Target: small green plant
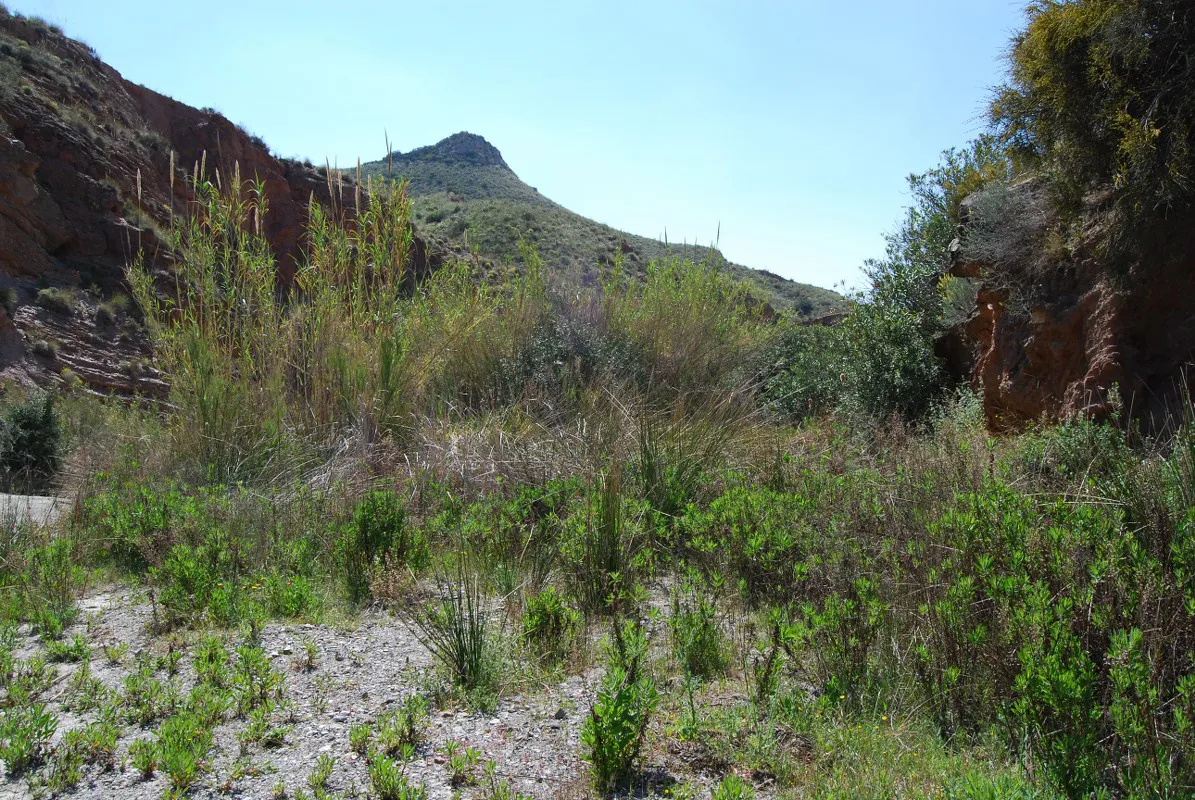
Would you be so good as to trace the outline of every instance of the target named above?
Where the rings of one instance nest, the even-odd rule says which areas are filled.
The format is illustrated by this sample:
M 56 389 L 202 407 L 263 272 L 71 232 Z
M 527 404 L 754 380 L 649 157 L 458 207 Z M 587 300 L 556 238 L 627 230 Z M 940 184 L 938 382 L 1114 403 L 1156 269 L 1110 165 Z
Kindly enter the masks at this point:
M 154 674 L 152 668 L 144 667 L 128 675 L 123 682 L 122 704 L 125 717 L 130 723 L 142 726 L 148 726 L 168 713 L 166 688 Z
M 485 795 L 485 800 L 532 800 L 531 796 L 516 791 L 511 785 L 509 781 L 498 776 L 496 763 L 490 759 L 484 763 L 483 772 Z
M 74 622 L 78 614 L 76 600 L 83 582 L 83 571 L 75 564 L 73 546 L 70 539 L 60 537 L 41 547 L 33 548 L 26 556 L 26 566 L 19 579 L 24 601 L 24 615 L 33 621 L 45 639 L 52 640 L 60 637 L 66 627 Z
M 320 654 L 318 646 L 314 641 L 309 638 L 303 642 L 303 650 L 296 660 L 296 665 L 299 670 L 306 672 L 312 672 L 318 668 L 320 661 Z
M 243 746 L 253 743 L 258 744 L 268 749 L 275 749 L 283 744 L 292 727 L 274 724 L 274 704 L 272 700 L 264 703 L 252 709 L 248 714 L 249 722 L 245 729 L 238 734 L 238 739 Z
M 754 800 L 755 792 L 752 786 L 737 775 L 731 774 L 725 777 L 718 786 L 713 789 L 711 800 Z
M 686 676 L 705 679 L 724 673 L 729 664 L 729 647 L 717 617 L 717 604 L 713 598 L 697 590 L 695 580 L 686 581 L 685 591 L 674 594 L 669 622 L 672 636 L 674 650 Z
M 388 756 L 377 754 L 369 763 L 369 779 L 374 795 L 380 800 L 426 800 L 428 794 L 425 786 L 421 784 L 412 784 L 406 776 L 403 765 Z
M 35 657 L 26 661 L 14 662 L 12 671 L 8 677 L 8 696 L 0 700 L 0 707 L 17 707 L 34 702 L 44 694 L 54 683 L 56 676 L 56 670 L 47 664 L 44 659 Z
M 75 747 L 63 746 L 56 750 L 50 762 L 49 774 L 45 778 L 45 786 L 52 795 L 60 795 L 72 791 L 82 779 L 84 761 L 82 755 Z
M 129 746 L 129 753 L 134 769 L 140 774 L 142 778 L 147 780 L 153 776 L 158 766 L 158 744 L 150 739 L 138 739 Z
M 371 726 L 366 723 L 352 723 L 349 729 L 349 741 L 351 750 L 357 754 L 363 756 L 368 753 L 373 741 L 373 730 Z
M 118 724 L 112 719 L 100 719 L 81 728 L 67 732 L 60 747 L 77 752 L 84 763 L 98 765 L 103 769 L 111 769 L 115 764 L 115 757 L 120 730 Z
M 308 777 L 308 783 L 313 790 L 318 793 L 326 789 L 329 781 L 334 771 L 336 764 L 336 757 L 330 754 L 325 753 L 320 755 L 313 770 Z
M 428 723 L 428 701 L 420 695 L 412 694 L 406 697 L 397 708 L 381 716 L 378 721 L 376 740 L 381 751 L 388 756 L 397 756 L 406 749 L 413 750 L 423 741 Z
M 621 469 L 615 468 L 610 470 L 596 491 L 596 497 L 582 512 L 574 514 L 567 520 L 562 552 L 567 565 L 570 591 L 586 613 L 617 610 L 625 606 L 624 594 L 634 581 L 635 557 L 642 543 L 636 527 L 627 519 L 624 504 Z
M 158 729 L 156 746 L 159 766 L 168 778 L 172 789 L 181 794 L 187 791 L 202 771 L 208 767 L 206 759 L 213 742 L 213 731 L 197 716 L 186 712 L 167 718 Z
M 86 712 L 101 708 L 108 699 L 110 692 L 105 683 L 93 674 L 89 663 L 84 662 L 71 679 L 70 688 L 70 695 L 66 703 L 68 709 L 77 712 Z
M 450 783 L 454 789 L 477 785 L 477 780 L 476 770 L 481 762 L 481 752 L 451 739 L 444 746 L 446 765 L 450 774 Z
M 120 643 L 105 645 L 103 649 L 105 659 L 111 666 L 118 666 L 122 665 L 129 651 L 129 645 L 125 642 L 118 642 Z
M 237 649 L 237 658 L 232 671 L 232 689 L 238 715 L 243 716 L 249 712 L 281 698 L 284 681 L 284 675 L 276 669 L 263 649 L 256 645 L 243 645 Z
M 86 661 L 90 656 L 90 648 L 85 637 L 80 634 L 75 634 L 69 643 L 58 640 L 51 640 L 46 643 L 46 653 L 51 662 L 77 662 Z
M 227 648 L 220 637 L 213 635 L 208 635 L 201 642 L 193 663 L 198 682 L 218 687 L 229 687 L 231 678 L 229 669 L 230 657 Z
M 581 614 L 569 605 L 565 597 L 554 588 L 550 586 L 526 599 L 523 618 L 523 632 L 525 640 L 542 656 L 552 662 L 558 662 L 568 653 L 581 627 Z
M 614 623 L 609 652 L 608 666 L 581 733 L 596 789 L 604 795 L 630 784 L 646 735 L 648 725 L 660 699 L 654 679 L 647 669 L 647 638 L 641 626 L 633 620 L 622 624 Z
M 0 720 L 0 758 L 5 764 L 10 774 L 18 775 L 43 763 L 49 752 L 49 742 L 57 728 L 58 719 L 41 704 L 17 705 L 6 710 Z

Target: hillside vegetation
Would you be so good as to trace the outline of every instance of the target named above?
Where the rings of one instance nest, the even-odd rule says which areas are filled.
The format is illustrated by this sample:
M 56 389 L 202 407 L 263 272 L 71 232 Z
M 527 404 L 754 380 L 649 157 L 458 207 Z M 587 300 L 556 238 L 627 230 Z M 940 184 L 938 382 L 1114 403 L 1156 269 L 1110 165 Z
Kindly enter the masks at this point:
M 791 309 L 802 316 L 815 317 L 843 309 L 845 301 L 836 292 L 787 280 L 767 271 L 755 270 L 727 261 L 718 250 L 694 244 L 670 243 L 622 232 L 569 211 L 521 181 L 491 144 L 475 134 L 457 133 L 439 143 L 363 165 L 364 175 L 407 179 L 418 230 L 432 237 L 464 245 L 499 263 L 521 263 L 520 242 L 532 243 L 550 269 L 574 275 L 591 285 L 599 282 L 602 269 L 611 265 L 616 255 L 624 256 L 628 269 L 641 275 L 649 262 L 671 255 L 714 264 L 758 287 L 760 297 L 778 309 Z
M 669 253 L 632 272 L 621 255 L 587 287 L 559 282 L 534 242 L 522 241 L 520 267 L 501 281 L 480 281 L 470 257 L 411 282 L 415 203 L 402 182 L 377 184 L 352 216 L 312 207 L 295 291 L 279 301 L 276 263 L 262 231 L 263 186 L 238 175 L 195 179 L 196 204 L 168 233 L 176 260 L 166 274 L 135 262 L 128 278 L 172 391 L 167 403 L 140 406 L 73 394 L 5 398 L 3 461 L 15 486 L 59 485 L 78 494 L 72 515 L 45 528 L 12 520 L 0 541 L 0 754 L 7 779 L 41 796 L 215 796 L 426 798 L 946 798 L 952 800 L 1179 798 L 1195 795 L 1195 409 L 1188 394 L 1163 429 L 1145 433 L 1116 399 L 1105 419 L 1081 416 L 1003 436 L 991 434 L 974 388 L 952 378 L 938 350 L 943 333 L 974 307 L 981 277 L 951 275 L 953 253 L 1001 243 L 967 215 L 984 193 L 1072 180 L 1044 143 L 1031 163 L 1008 149 L 1017 130 L 997 128 L 909 180 L 913 203 L 868 271 L 870 285 L 834 327 L 771 314 L 719 265 Z M 1067 13 L 1066 40 L 1143 21 L 1166 27 L 1187 4 L 1077 2 L 1035 5 L 1012 55 Z M 1108 209 L 1097 202 L 1068 214 L 1052 207 L 1058 242 Z M 1088 193 L 1142 193 L 1092 171 Z M 498 162 L 473 164 L 494 178 L 485 191 L 515 191 Z M 1187 97 L 1161 95 L 1156 118 L 1186 105 Z M 1065 108 L 1074 117 L 1097 111 L 1085 101 Z M 501 157 L 471 148 L 477 162 Z

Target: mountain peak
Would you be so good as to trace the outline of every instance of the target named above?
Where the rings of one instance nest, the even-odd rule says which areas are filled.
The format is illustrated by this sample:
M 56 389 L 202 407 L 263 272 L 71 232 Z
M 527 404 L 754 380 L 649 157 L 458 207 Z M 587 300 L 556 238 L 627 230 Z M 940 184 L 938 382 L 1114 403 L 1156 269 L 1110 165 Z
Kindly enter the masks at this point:
M 418 148 L 405 154 L 395 153 L 395 159 L 400 162 L 435 161 L 456 164 L 466 164 L 474 166 L 496 166 L 511 172 L 498 149 L 491 144 L 482 136 L 466 132 L 459 132 L 444 139 L 434 145 Z

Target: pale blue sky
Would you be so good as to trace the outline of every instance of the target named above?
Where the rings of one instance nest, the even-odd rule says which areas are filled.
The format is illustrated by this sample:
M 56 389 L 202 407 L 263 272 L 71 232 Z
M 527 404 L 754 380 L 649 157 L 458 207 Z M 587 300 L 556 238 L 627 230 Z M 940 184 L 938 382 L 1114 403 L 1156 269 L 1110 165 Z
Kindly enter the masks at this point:
M 979 134 L 989 88 L 1001 78 L 1007 40 L 1021 24 L 1022 0 L 855 0 L 851 2 L 481 2 L 270 1 L 6 0 L 12 11 L 43 16 L 90 44 L 124 76 L 194 106 L 211 106 L 266 140 L 277 153 L 350 163 L 384 155 L 383 131 L 404 152 L 464 129 L 487 137 L 525 181 L 574 211 L 636 234 L 710 243 L 721 223 L 721 247 L 730 259 L 821 286 L 861 283 L 860 264 L 883 253 L 882 234 L 894 226 L 908 200 L 904 177 L 933 165 L 939 152 Z

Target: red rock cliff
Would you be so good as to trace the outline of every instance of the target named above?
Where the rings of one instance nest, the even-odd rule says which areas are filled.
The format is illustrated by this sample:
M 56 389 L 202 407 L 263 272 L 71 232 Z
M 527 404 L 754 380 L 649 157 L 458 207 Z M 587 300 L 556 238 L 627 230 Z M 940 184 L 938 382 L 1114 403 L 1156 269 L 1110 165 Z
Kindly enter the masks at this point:
M 189 199 L 186 177 L 205 155 L 210 174 L 217 168 L 227 177 L 238 163 L 243 177 L 263 180 L 269 205 L 265 231 L 276 252 L 283 286 L 293 278 L 310 197 L 328 203 L 327 177 L 317 168 L 274 157 L 263 143 L 212 110 L 198 110 L 123 79 L 86 47 L 44 24 L 0 12 L 0 292 L 0 377 L 45 385 L 77 378 L 95 390 L 159 393 L 166 387 L 151 368 L 149 343 L 127 306 L 110 301 L 123 290 L 125 266 L 139 249 L 151 258 L 159 251 L 156 234 L 171 214 L 183 211 Z M 416 242 L 416 275 L 430 268 L 426 245 Z M 169 173 L 171 150 L 177 155 L 173 190 Z

